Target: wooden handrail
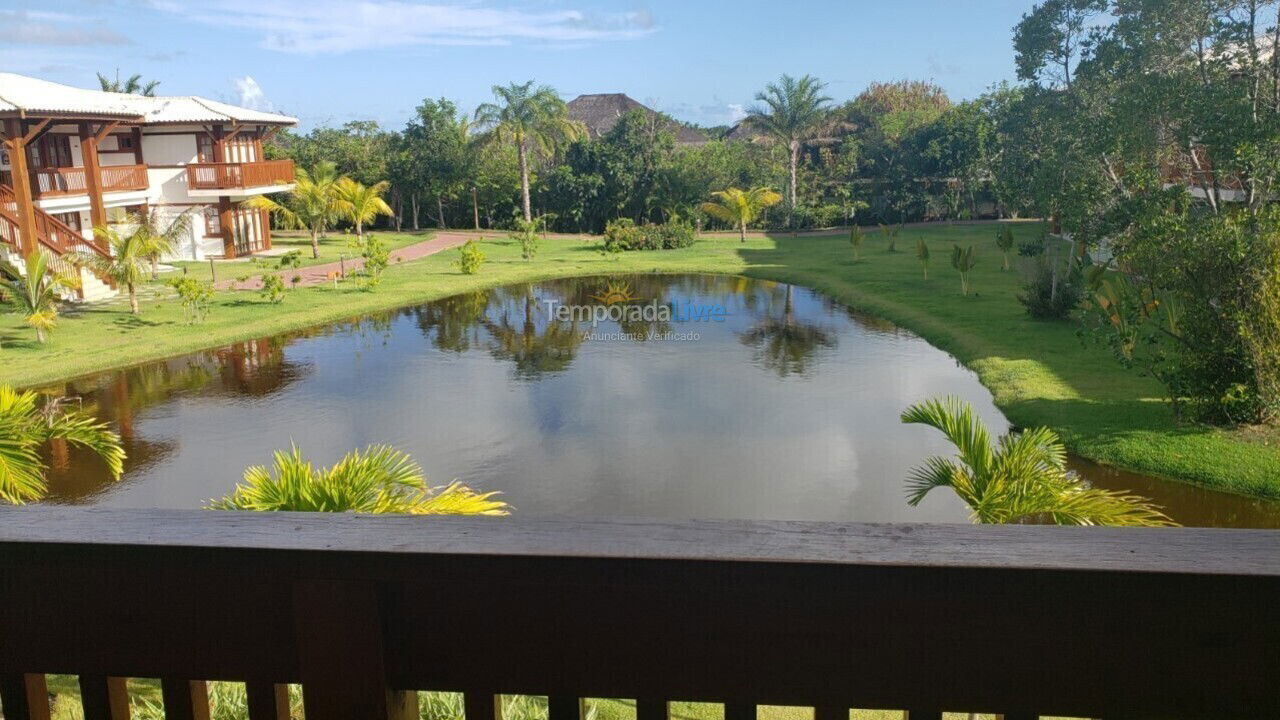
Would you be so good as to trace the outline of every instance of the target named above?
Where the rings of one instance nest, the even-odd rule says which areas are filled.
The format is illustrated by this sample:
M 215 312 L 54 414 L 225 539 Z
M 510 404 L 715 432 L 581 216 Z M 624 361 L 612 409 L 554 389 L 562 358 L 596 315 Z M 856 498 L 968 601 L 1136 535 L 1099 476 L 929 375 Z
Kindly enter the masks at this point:
M 88 194 L 84 167 L 64 167 L 36 169 L 31 172 L 31 186 L 33 196 L 39 198 Z M 148 186 L 147 165 L 125 165 L 123 166 L 105 166 L 100 168 L 103 192 L 121 192 L 146 190 Z M 11 173 L 6 171 L 0 174 L 0 184 L 12 185 Z
M 579 696 L 637 698 L 642 718 L 662 717 L 665 700 L 726 702 L 726 718 L 750 717 L 753 704 L 811 705 L 820 720 L 836 720 L 849 707 L 911 709 L 913 720 L 945 710 L 1096 717 L 1272 717 L 1280 715 L 1275 679 L 1280 677 L 1280 620 L 1267 609 L 1280 591 L 1280 534 L 1274 531 L 618 520 L 600 521 L 27 507 L 0 509 L 0 691 L 8 708 L 41 702 L 41 673 L 81 674 L 96 688 L 104 677 L 163 677 L 173 717 L 184 717 L 209 679 L 246 681 L 263 708 L 279 683 L 302 682 L 308 720 L 400 717 L 415 690 L 464 690 L 469 710 L 491 709 L 495 692 L 549 695 L 552 720 L 573 720 Z
M 187 165 L 188 189 L 230 189 L 264 187 L 293 183 L 295 179 L 295 169 L 292 160 L 272 160 L 255 162 L 193 163 Z
M 52 252 L 55 258 L 75 250 L 96 253 L 105 257 L 110 253 L 94 239 L 87 238 L 54 216 L 36 207 L 35 217 L 37 241 Z M 16 211 L 16 198 L 11 187 L 0 184 L 0 240 L 15 246 L 21 248 Z M 58 265 L 60 270 L 69 272 L 71 267 Z

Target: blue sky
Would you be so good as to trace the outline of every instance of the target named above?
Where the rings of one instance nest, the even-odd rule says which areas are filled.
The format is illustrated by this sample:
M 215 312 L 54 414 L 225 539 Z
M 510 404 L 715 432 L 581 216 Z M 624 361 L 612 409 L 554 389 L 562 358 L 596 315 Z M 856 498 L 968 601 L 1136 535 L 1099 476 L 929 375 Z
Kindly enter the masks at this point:
M 0 69 L 84 87 L 95 86 L 94 72 L 130 74 L 161 80 L 160 94 L 193 94 L 285 112 L 300 117 L 304 128 L 370 118 L 398 130 L 422 97 L 450 97 L 467 110 L 489 99 L 492 84 L 531 79 L 554 86 L 568 100 L 580 93 L 621 92 L 684 120 L 706 124 L 729 123 L 751 104 L 754 93 L 781 73 L 814 74 L 829 83 L 828 93 L 837 100 L 849 99 L 874 80 L 932 79 L 955 99 L 975 97 L 993 83 L 1014 77 L 1010 30 L 1034 0 L 820 0 L 793 4 L 745 0 L 727 4 L 689 0 L 535 0 L 529 3 L 494 0 L 107 0 L 0 0 Z

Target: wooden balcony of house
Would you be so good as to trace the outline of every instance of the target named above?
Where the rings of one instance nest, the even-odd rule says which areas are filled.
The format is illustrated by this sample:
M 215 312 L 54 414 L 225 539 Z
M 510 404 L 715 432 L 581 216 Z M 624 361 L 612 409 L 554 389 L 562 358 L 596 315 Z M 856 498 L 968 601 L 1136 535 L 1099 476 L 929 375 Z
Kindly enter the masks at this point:
M 239 190 L 282 186 L 292 184 L 295 179 L 295 169 L 292 160 L 270 160 L 255 162 L 238 162 L 192 163 L 187 166 L 187 180 L 189 190 L 196 191 L 222 190 Z
M 847 720 L 849 708 L 906 709 L 911 720 L 938 719 L 942 711 L 1003 713 L 1006 720 L 1052 715 L 1094 718 L 1280 718 L 1280 622 L 1271 607 L 1280 593 L 1280 534 L 1274 531 L 857 524 L 792 522 L 533 519 L 89 509 L 38 507 L 0 509 L 0 688 L 6 720 L 47 717 L 46 673 L 79 675 L 86 718 L 126 718 L 123 678 L 160 678 L 167 718 L 207 718 L 206 680 L 244 681 L 253 720 L 288 718 L 286 683 L 301 683 L 307 720 L 416 717 L 415 691 L 462 691 L 468 720 L 493 720 L 498 693 L 547 696 L 550 720 L 581 720 L 581 697 L 635 698 L 638 720 L 665 720 L 669 701 L 723 702 L 725 720 L 753 720 L 759 704 L 813 707 L 816 720 Z
M 39 168 L 30 172 L 30 185 L 33 197 L 42 198 L 82 195 L 87 195 L 86 171 L 84 167 Z M 125 165 L 100 167 L 101 189 L 102 193 L 140 191 L 148 189 L 148 175 L 146 165 Z M 12 186 L 13 180 L 11 172 L 0 172 L 0 184 Z

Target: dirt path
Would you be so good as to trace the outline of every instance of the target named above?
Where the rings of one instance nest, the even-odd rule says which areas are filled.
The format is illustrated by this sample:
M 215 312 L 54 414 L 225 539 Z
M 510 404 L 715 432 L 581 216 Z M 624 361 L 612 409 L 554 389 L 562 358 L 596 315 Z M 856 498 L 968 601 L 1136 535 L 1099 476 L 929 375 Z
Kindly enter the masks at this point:
M 342 273 L 342 262 L 332 262 L 302 268 L 267 272 L 250 278 L 243 282 L 232 280 L 219 281 L 214 287 L 219 290 L 260 290 L 263 285 L 262 276 L 273 274 L 281 276 L 287 285 L 292 285 L 292 279 L 296 276 L 302 277 L 297 286 L 310 286 L 331 282 L 331 273 Z M 390 263 L 408 262 L 459 246 L 474 238 L 473 234 L 438 232 L 429 240 L 390 251 Z M 363 260 L 359 257 L 345 260 L 345 270 L 349 274 L 362 268 Z

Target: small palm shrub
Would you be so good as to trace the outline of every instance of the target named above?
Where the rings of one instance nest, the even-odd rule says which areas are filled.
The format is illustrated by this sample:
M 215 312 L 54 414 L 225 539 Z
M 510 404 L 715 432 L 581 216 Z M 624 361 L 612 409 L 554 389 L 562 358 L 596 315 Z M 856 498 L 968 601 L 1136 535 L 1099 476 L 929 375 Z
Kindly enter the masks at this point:
M 0 501 L 12 504 L 21 504 L 40 499 L 47 490 L 44 474 L 46 467 L 40 451 L 47 442 L 56 440 L 87 448 L 99 456 L 107 466 L 113 478 L 118 479 L 122 472 L 125 453 L 118 436 L 104 424 L 83 411 L 66 409 L 64 400 L 56 398 L 38 402 L 39 396 L 33 391 L 17 391 L 6 385 L 0 385 Z
M 881 223 L 880 226 L 882 235 L 886 237 L 888 241 L 887 248 L 887 252 L 894 253 L 898 252 L 896 245 L 899 234 L 902 229 L 902 224 L 892 226 Z
M 865 235 L 861 229 L 856 225 L 851 227 L 849 235 L 849 241 L 853 251 L 854 261 L 856 263 L 861 261 L 861 252 L 865 239 Z
M 970 290 L 969 273 L 976 264 L 976 257 L 973 245 L 962 250 L 959 245 L 954 245 L 951 257 L 951 264 L 960 274 L 962 290 L 962 294 L 967 296 Z
M 997 233 L 996 240 L 997 247 L 1001 250 L 1003 257 L 1002 271 L 1008 271 L 1010 268 L 1010 253 L 1014 246 L 1014 237 L 1011 226 L 1005 223 Z
M 187 324 L 194 324 L 202 322 L 206 318 L 209 306 L 214 295 L 213 287 L 211 283 L 202 282 L 190 276 L 185 275 L 171 279 L 166 283 L 174 289 L 183 307 L 185 317 Z
M 916 244 L 916 256 L 922 267 L 923 273 L 923 279 L 927 281 L 928 277 L 930 258 L 930 251 L 926 241 L 922 238 L 918 238 Z
M 275 453 L 272 469 L 255 465 L 246 470 L 242 481 L 230 495 L 208 502 L 206 507 L 219 510 L 287 511 L 484 515 L 507 515 L 510 507 L 504 502 L 494 499 L 496 492 L 480 493 L 456 481 L 440 488 L 429 486 L 419 465 L 405 453 L 385 445 L 372 445 L 363 450 L 352 451 L 330 468 L 317 468 L 305 460 L 297 447 Z
M 907 492 L 909 505 L 916 506 L 935 488 L 950 487 L 970 508 L 975 523 L 996 524 L 1047 521 L 1062 525 L 1170 526 L 1176 524 L 1144 498 L 1117 491 L 1095 489 L 1066 468 L 1066 451 L 1057 435 L 1046 427 L 1003 436 L 993 443 L 987 427 L 976 417 L 971 406 L 955 397 L 931 400 L 909 407 L 901 416 L 903 423 L 927 425 L 941 431 L 957 449 L 957 458 L 931 457 L 909 477 Z
M 485 260 L 485 255 L 479 244 L 476 240 L 468 240 L 460 249 L 459 258 L 455 261 L 455 265 L 462 273 L 470 275 L 477 274 Z
M 1060 320 L 1067 319 L 1080 304 L 1084 295 L 1084 279 L 1078 263 L 1072 263 L 1072 269 L 1062 273 L 1055 269 L 1054 265 L 1043 257 L 1038 257 L 1027 280 L 1017 298 L 1031 316 L 1038 319 Z
M 259 295 L 264 299 L 273 304 L 277 304 L 282 303 L 285 297 L 285 286 L 284 281 L 278 274 L 270 273 L 262 276 L 263 287 L 259 291 Z
M 44 343 L 47 335 L 56 325 L 60 300 L 59 293 L 66 289 L 78 288 L 81 284 L 78 277 L 63 274 L 51 268 L 52 256 L 42 249 L 27 256 L 23 270 L 7 262 L 0 262 L 0 298 L 14 304 L 28 326 L 34 328 L 38 343 Z

